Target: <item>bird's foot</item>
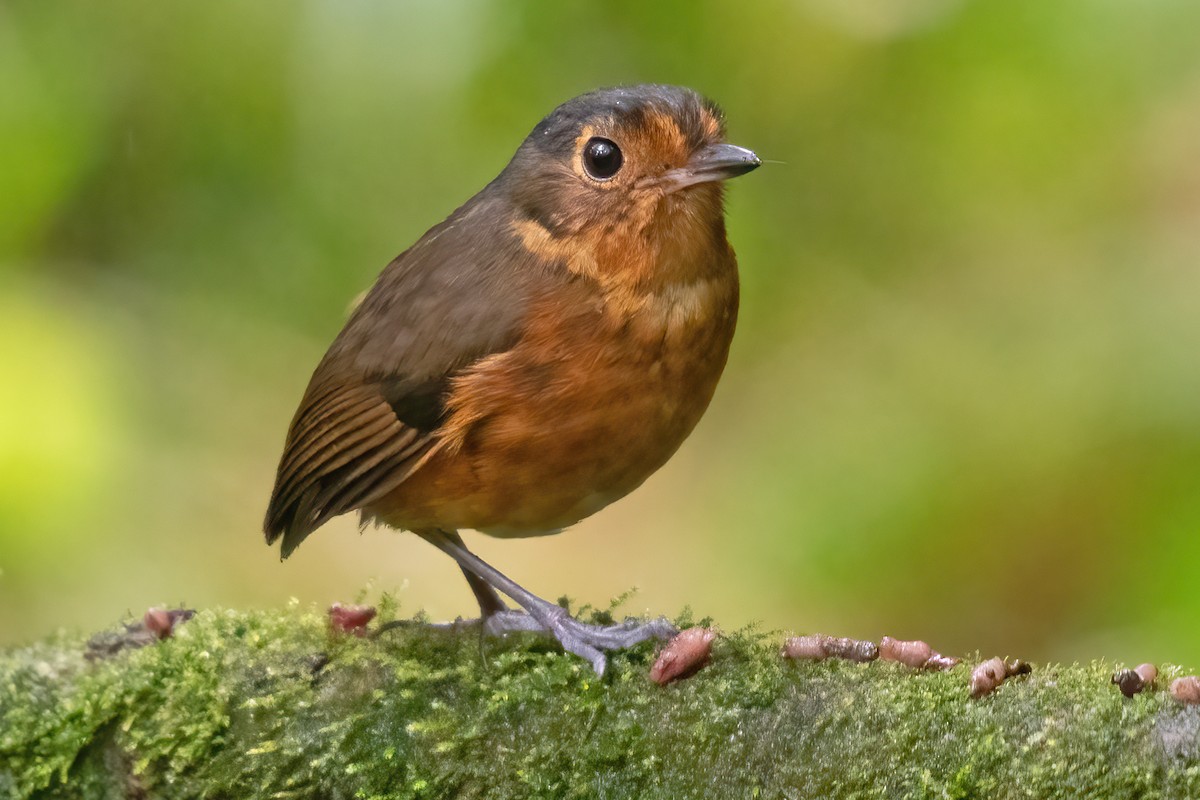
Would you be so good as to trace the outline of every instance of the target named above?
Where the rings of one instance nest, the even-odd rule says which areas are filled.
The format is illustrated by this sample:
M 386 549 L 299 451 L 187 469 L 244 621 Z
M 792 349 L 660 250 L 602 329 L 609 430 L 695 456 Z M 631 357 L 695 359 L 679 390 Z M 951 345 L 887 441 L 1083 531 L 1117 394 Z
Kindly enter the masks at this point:
M 603 651 L 626 648 L 651 638 L 669 639 L 679 631 L 665 618 L 646 621 L 632 620 L 612 625 L 592 625 L 575 620 L 565 608 L 537 597 L 469 551 L 455 532 L 430 529 L 414 532 L 453 558 L 467 575 L 480 602 L 482 615 L 485 619 L 484 632 L 498 634 L 514 631 L 546 631 L 555 637 L 566 650 L 589 661 L 597 675 L 603 675 L 607 662 Z M 497 593 L 505 594 L 525 610 L 527 614 L 507 609 Z
M 501 635 L 513 632 L 548 632 L 568 651 L 588 660 L 598 676 L 602 676 L 608 663 L 603 651 L 627 648 L 652 638 L 667 640 L 679 632 L 665 616 L 646 621 L 631 619 L 611 625 L 595 625 L 582 622 L 572 617 L 566 609 L 542 600 L 527 612 L 508 610 L 489 615 L 484 624 L 484 631 L 492 635 Z

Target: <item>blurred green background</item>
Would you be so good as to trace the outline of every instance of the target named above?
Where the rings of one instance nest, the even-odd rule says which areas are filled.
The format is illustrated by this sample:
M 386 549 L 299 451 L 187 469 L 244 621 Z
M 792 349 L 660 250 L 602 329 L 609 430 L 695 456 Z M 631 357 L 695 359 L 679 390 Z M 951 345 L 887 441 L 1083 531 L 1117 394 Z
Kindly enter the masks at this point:
M 719 101 L 728 113 L 731 140 L 778 161 L 731 185 L 728 228 L 741 260 L 745 299 L 731 362 L 710 412 L 676 458 L 635 494 L 559 537 L 505 543 L 467 534 L 482 555 L 541 594 L 601 603 L 636 584 L 631 609 L 673 613 L 688 604 L 730 629 L 755 621 L 773 628 L 924 638 L 949 653 L 978 649 L 1033 658 L 1200 661 L 1200 4 L 1190 0 L 805 0 L 738 3 L 344 2 L 50 3 L 0 2 L 0 644 L 28 640 L 60 627 L 90 630 L 155 603 L 255 606 L 351 599 L 368 582 L 439 618 L 473 611 L 471 595 L 450 561 L 413 537 L 377 530 L 360 537 L 349 517 L 321 531 L 283 565 L 258 530 L 286 426 L 310 373 L 356 297 L 392 257 L 493 177 L 536 121 L 561 101 L 595 86 L 647 81 L 689 84 Z

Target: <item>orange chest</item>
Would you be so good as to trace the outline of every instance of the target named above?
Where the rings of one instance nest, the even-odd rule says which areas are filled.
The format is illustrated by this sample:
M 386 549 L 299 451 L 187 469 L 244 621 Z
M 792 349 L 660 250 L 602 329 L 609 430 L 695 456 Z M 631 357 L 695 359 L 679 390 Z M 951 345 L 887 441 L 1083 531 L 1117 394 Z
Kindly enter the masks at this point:
M 579 301 L 568 314 L 557 304 L 547 302 L 531 314 L 524 338 L 516 348 L 482 367 L 470 380 L 480 391 L 474 398 L 464 380 L 461 409 L 469 418 L 477 414 L 509 416 L 524 427 L 541 425 L 564 437 L 613 436 L 623 429 L 641 438 L 646 448 L 654 449 L 654 440 L 661 440 L 672 452 L 705 410 L 724 367 L 736 322 L 738 294 L 736 271 L 639 295 L 630 294 Z
M 633 490 L 669 459 L 699 421 L 710 401 L 726 361 L 736 321 L 738 294 L 736 271 L 731 259 L 727 269 L 655 292 L 602 295 L 581 281 L 538 300 L 531 308 L 520 340 L 510 350 L 485 358 L 454 379 L 436 455 L 399 488 L 387 504 L 395 510 L 384 517 L 397 526 L 473 528 L 497 535 L 530 535 L 569 526 Z

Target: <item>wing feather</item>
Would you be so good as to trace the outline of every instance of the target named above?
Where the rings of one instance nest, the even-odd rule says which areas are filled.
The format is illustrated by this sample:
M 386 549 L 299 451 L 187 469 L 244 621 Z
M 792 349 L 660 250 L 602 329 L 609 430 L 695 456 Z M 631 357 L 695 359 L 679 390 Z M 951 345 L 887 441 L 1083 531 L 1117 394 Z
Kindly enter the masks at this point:
M 356 442 L 390 425 L 391 420 L 382 415 L 369 413 L 372 406 L 378 405 L 378 398 L 348 409 L 342 425 L 336 424 L 310 428 L 308 433 L 299 433 L 295 437 L 298 446 L 288 451 L 280 467 L 281 475 L 290 475 L 301 471 L 315 464 L 321 464 Z
M 339 389 L 337 394 L 323 402 L 299 410 L 298 416 L 302 415 L 303 419 L 300 425 L 294 428 L 290 435 L 299 438 L 308 437 L 314 429 L 323 426 L 336 429 L 336 424 L 329 426 L 330 421 L 342 417 L 352 416 L 377 402 L 377 398 L 367 394 L 346 393 L 343 389 Z
M 446 419 L 445 399 L 454 376 L 480 359 L 508 349 L 518 341 L 529 300 L 562 274 L 531 254 L 512 232 L 511 221 L 519 216 L 499 179 L 471 200 L 388 265 L 341 331 L 316 369 L 290 427 L 263 526 L 268 544 L 281 539 L 285 558 L 301 541 L 332 517 L 363 507 L 386 495 L 423 464 L 439 442 L 439 429 Z
M 264 525 L 268 543 L 284 536 L 283 554 L 285 558 L 309 534 L 330 519 L 386 493 L 407 476 L 411 456 L 430 440 L 431 435 L 403 425 L 376 387 L 360 384 L 343 387 L 341 394 L 354 396 L 335 399 L 329 407 L 304 404 L 290 431 Z M 360 479 L 365 473 L 371 476 L 371 491 L 365 494 Z M 319 423 L 311 419 L 313 413 L 325 415 Z M 340 412 L 330 412 L 329 408 L 341 408 Z

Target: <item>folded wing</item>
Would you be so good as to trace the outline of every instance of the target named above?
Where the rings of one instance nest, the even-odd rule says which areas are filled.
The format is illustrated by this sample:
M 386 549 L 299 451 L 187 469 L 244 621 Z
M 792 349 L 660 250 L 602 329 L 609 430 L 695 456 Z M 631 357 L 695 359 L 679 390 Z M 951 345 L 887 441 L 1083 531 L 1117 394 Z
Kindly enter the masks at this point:
M 543 264 L 530 256 L 509 229 L 510 209 L 485 189 L 388 266 L 343 329 L 314 373 L 289 430 L 264 525 L 268 544 L 282 538 L 282 555 L 286 558 L 304 538 L 333 517 L 366 506 L 394 489 L 423 463 L 438 443 L 438 429 L 444 421 L 446 396 L 452 377 L 481 358 L 508 349 L 517 341 L 528 300 L 550 276 Z

